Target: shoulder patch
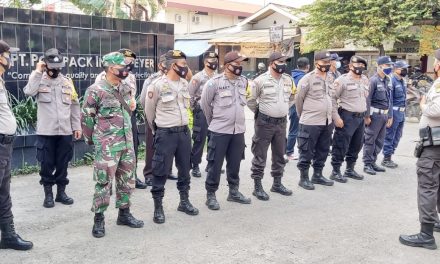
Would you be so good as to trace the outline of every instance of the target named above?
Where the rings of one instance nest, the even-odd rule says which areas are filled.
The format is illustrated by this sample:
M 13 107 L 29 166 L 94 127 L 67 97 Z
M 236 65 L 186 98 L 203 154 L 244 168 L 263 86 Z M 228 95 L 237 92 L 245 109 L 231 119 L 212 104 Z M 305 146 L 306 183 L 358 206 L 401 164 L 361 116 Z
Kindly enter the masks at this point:
M 153 98 L 153 94 L 154 95 L 153 91 L 149 91 L 148 94 L 148 96 L 150 99 Z

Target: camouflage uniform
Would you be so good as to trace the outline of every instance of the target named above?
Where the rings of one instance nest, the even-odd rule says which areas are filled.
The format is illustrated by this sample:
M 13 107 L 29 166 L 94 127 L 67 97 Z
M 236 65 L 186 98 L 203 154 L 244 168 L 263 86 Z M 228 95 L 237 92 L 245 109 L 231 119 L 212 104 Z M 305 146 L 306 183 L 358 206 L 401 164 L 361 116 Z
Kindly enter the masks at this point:
M 96 182 L 93 202 L 92 211 L 96 213 L 103 213 L 107 208 L 110 201 L 110 191 L 113 179 L 116 178 L 116 208 L 128 208 L 130 205 L 130 198 L 135 181 L 133 171 L 135 167 L 135 155 L 133 145 L 133 140 L 131 120 L 130 114 L 126 111 L 122 105 L 112 93 L 112 89 L 117 89 L 128 105 L 133 95 L 131 87 L 123 83 L 116 87 L 113 86 L 106 81 L 102 81 L 96 83 L 89 87 L 85 93 L 81 119 L 84 137 L 88 143 L 95 145 L 94 180 Z

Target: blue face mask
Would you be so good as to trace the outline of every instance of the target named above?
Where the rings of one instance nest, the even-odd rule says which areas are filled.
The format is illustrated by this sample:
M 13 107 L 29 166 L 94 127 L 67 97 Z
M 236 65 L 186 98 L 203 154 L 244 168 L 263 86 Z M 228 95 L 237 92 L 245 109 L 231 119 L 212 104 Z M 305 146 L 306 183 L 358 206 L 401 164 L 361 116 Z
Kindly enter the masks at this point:
M 336 63 L 336 68 L 339 69 L 341 67 L 341 63 L 342 62 L 338 61 Z
M 383 69 L 383 73 L 386 75 L 390 75 L 392 72 L 392 67 L 388 67 L 390 68 L 385 68 Z

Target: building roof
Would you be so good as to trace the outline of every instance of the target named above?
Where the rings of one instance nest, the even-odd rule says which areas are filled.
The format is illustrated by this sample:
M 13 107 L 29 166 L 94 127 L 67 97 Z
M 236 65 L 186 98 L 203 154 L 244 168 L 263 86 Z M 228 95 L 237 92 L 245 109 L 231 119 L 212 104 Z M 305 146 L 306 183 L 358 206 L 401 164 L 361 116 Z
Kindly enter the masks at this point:
M 294 22 L 298 20 L 297 16 L 293 15 L 294 8 L 288 6 L 276 4 L 270 3 L 272 4 L 269 4 L 257 11 L 252 15 L 237 24 L 237 26 L 243 26 L 247 24 L 254 24 L 261 20 L 266 18 L 275 13 L 277 13 L 281 14 L 285 16 Z
M 221 34 L 216 34 L 216 36 L 208 41 L 209 44 L 226 45 L 231 45 L 243 43 L 270 43 L 269 29 L 260 29 L 258 30 L 248 30 L 239 32 L 232 34 L 225 33 Z M 287 28 L 283 30 L 283 38 L 286 39 L 295 38 L 295 36 L 299 42 L 299 36 L 300 36 L 297 32 L 295 28 Z
M 206 12 L 211 13 L 248 17 L 260 9 L 261 9 L 261 5 L 252 4 L 236 2 L 221 0 L 202 0 L 204 1 L 196 0 L 167 0 L 167 7 L 174 8 L 184 9 L 192 11 Z

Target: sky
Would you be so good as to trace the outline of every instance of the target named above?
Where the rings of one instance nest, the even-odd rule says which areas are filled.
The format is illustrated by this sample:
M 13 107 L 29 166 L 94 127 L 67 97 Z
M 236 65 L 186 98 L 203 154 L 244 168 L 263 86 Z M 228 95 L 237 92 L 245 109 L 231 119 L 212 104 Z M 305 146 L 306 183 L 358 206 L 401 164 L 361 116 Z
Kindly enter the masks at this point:
M 266 5 L 272 2 L 272 3 L 276 3 L 289 6 L 295 7 L 299 7 L 303 5 L 312 3 L 315 0 L 227 0 L 229 1 L 240 2 L 256 4 L 259 4 L 263 6 L 266 4 Z

